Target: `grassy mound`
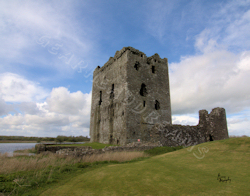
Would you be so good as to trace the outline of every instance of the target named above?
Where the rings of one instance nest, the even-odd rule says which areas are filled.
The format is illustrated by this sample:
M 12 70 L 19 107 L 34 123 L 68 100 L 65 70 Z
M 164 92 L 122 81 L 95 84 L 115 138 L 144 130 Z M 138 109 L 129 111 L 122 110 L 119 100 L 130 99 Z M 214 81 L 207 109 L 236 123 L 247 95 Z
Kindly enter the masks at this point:
M 195 146 L 149 158 L 142 161 L 110 165 L 98 168 L 76 176 L 64 184 L 56 185 L 46 191 L 41 195 L 249 195 L 250 189 L 249 185 L 250 179 L 250 138 L 230 138 L 230 139 L 205 143 Z M 221 176 L 229 177 L 231 181 L 220 182 L 217 178 L 219 172 Z

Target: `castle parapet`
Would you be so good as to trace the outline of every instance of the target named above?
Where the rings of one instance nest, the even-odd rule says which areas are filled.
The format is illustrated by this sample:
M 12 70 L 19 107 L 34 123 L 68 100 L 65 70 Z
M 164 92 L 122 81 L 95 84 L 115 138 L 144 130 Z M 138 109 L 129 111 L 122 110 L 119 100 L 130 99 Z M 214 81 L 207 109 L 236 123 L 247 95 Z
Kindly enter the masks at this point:
M 124 55 L 126 51 L 130 51 L 132 54 L 145 58 L 148 64 L 153 64 L 157 62 L 158 63 L 163 63 L 167 65 L 168 65 L 168 60 L 167 58 L 161 59 L 159 55 L 156 53 L 153 55 L 149 57 L 146 56 L 146 54 L 132 47 L 123 47 L 120 51 L 116 51 L 114 57 L 110 57 L 108 61 L 101 67 L 99 66 L 94 70 L 93 77 L 97 76 L 98 73 L 103 71 L 108 67 L 110 66 L 123 55 Z

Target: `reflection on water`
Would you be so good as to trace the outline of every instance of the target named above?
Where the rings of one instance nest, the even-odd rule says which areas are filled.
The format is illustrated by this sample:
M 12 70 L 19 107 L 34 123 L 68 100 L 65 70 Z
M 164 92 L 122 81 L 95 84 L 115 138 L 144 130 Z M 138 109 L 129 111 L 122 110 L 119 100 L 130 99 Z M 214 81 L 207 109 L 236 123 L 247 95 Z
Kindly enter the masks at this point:
M 14 151 L 19 150 L 29 149 L 35 147 L 36 143 L 0 143 L 0 153 L 8 153 L 8 156 L 13 156 L 14 154 L 14 156 L 18 154 L 25 154 L 23 153 L 13 153 Z M 28 155 L 29 154 L 34 154 L 32 153 L 24 153 Z

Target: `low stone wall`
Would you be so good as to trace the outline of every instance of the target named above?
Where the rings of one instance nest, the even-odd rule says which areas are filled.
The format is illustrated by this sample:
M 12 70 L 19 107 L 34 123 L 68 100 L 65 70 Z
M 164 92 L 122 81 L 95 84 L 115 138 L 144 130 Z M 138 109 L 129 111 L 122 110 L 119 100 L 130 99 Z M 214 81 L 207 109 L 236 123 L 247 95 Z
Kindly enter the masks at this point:
M 111 152 L 133 151 L 142 151 L 162 146 L 163 145 L 159 143 L 161 142 L 152 143 L 146 142 L 148 143 L 138 142 L 132 142 L 134 143 L 130 143 L 124 146 L 112 146 L 106 147 L 102 149 L 94 149 L 91 147 L 86 146 L 78 147 L 69 147 L 57 146 L 49 145 L 47 146 L 42 144 L 38 144 L 38 145 L 42 145 L 44 146 L 39 146 L 36 148 L 39 148 L 38 153 L 40 153 L 43 151 L 48 151 L 61 155 L 81 156 L 87 155 L 98 154 L 106 153 Z
M 55 152 L 61 149 L 73 149 L 77 147 L 71 146 L 73 147 L 67 146 L 58 146 L 51 144 L 37 144 L 35 147 L 37 151 L 38 154 L 42 152 L 48 151 L 53 153 L 57 153 Z

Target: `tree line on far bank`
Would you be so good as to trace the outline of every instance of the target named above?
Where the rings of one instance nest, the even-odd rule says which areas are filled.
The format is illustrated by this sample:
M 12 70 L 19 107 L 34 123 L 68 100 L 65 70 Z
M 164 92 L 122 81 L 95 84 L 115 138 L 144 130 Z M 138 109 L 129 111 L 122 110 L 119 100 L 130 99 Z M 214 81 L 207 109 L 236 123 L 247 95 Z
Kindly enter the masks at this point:
M 65 142 L 63 141 L 70 142 L 81 142 L 88 141 L 91 139 L 87 137 L 89 136 L 67 136 L 59 135 L 56 137 L 34 137 L 16 136 L 0 136 L 0 141 L 35 141 L 39 143 L 43 141 L 50 142 L 54 142 L 52 141 L 59 142 Z

